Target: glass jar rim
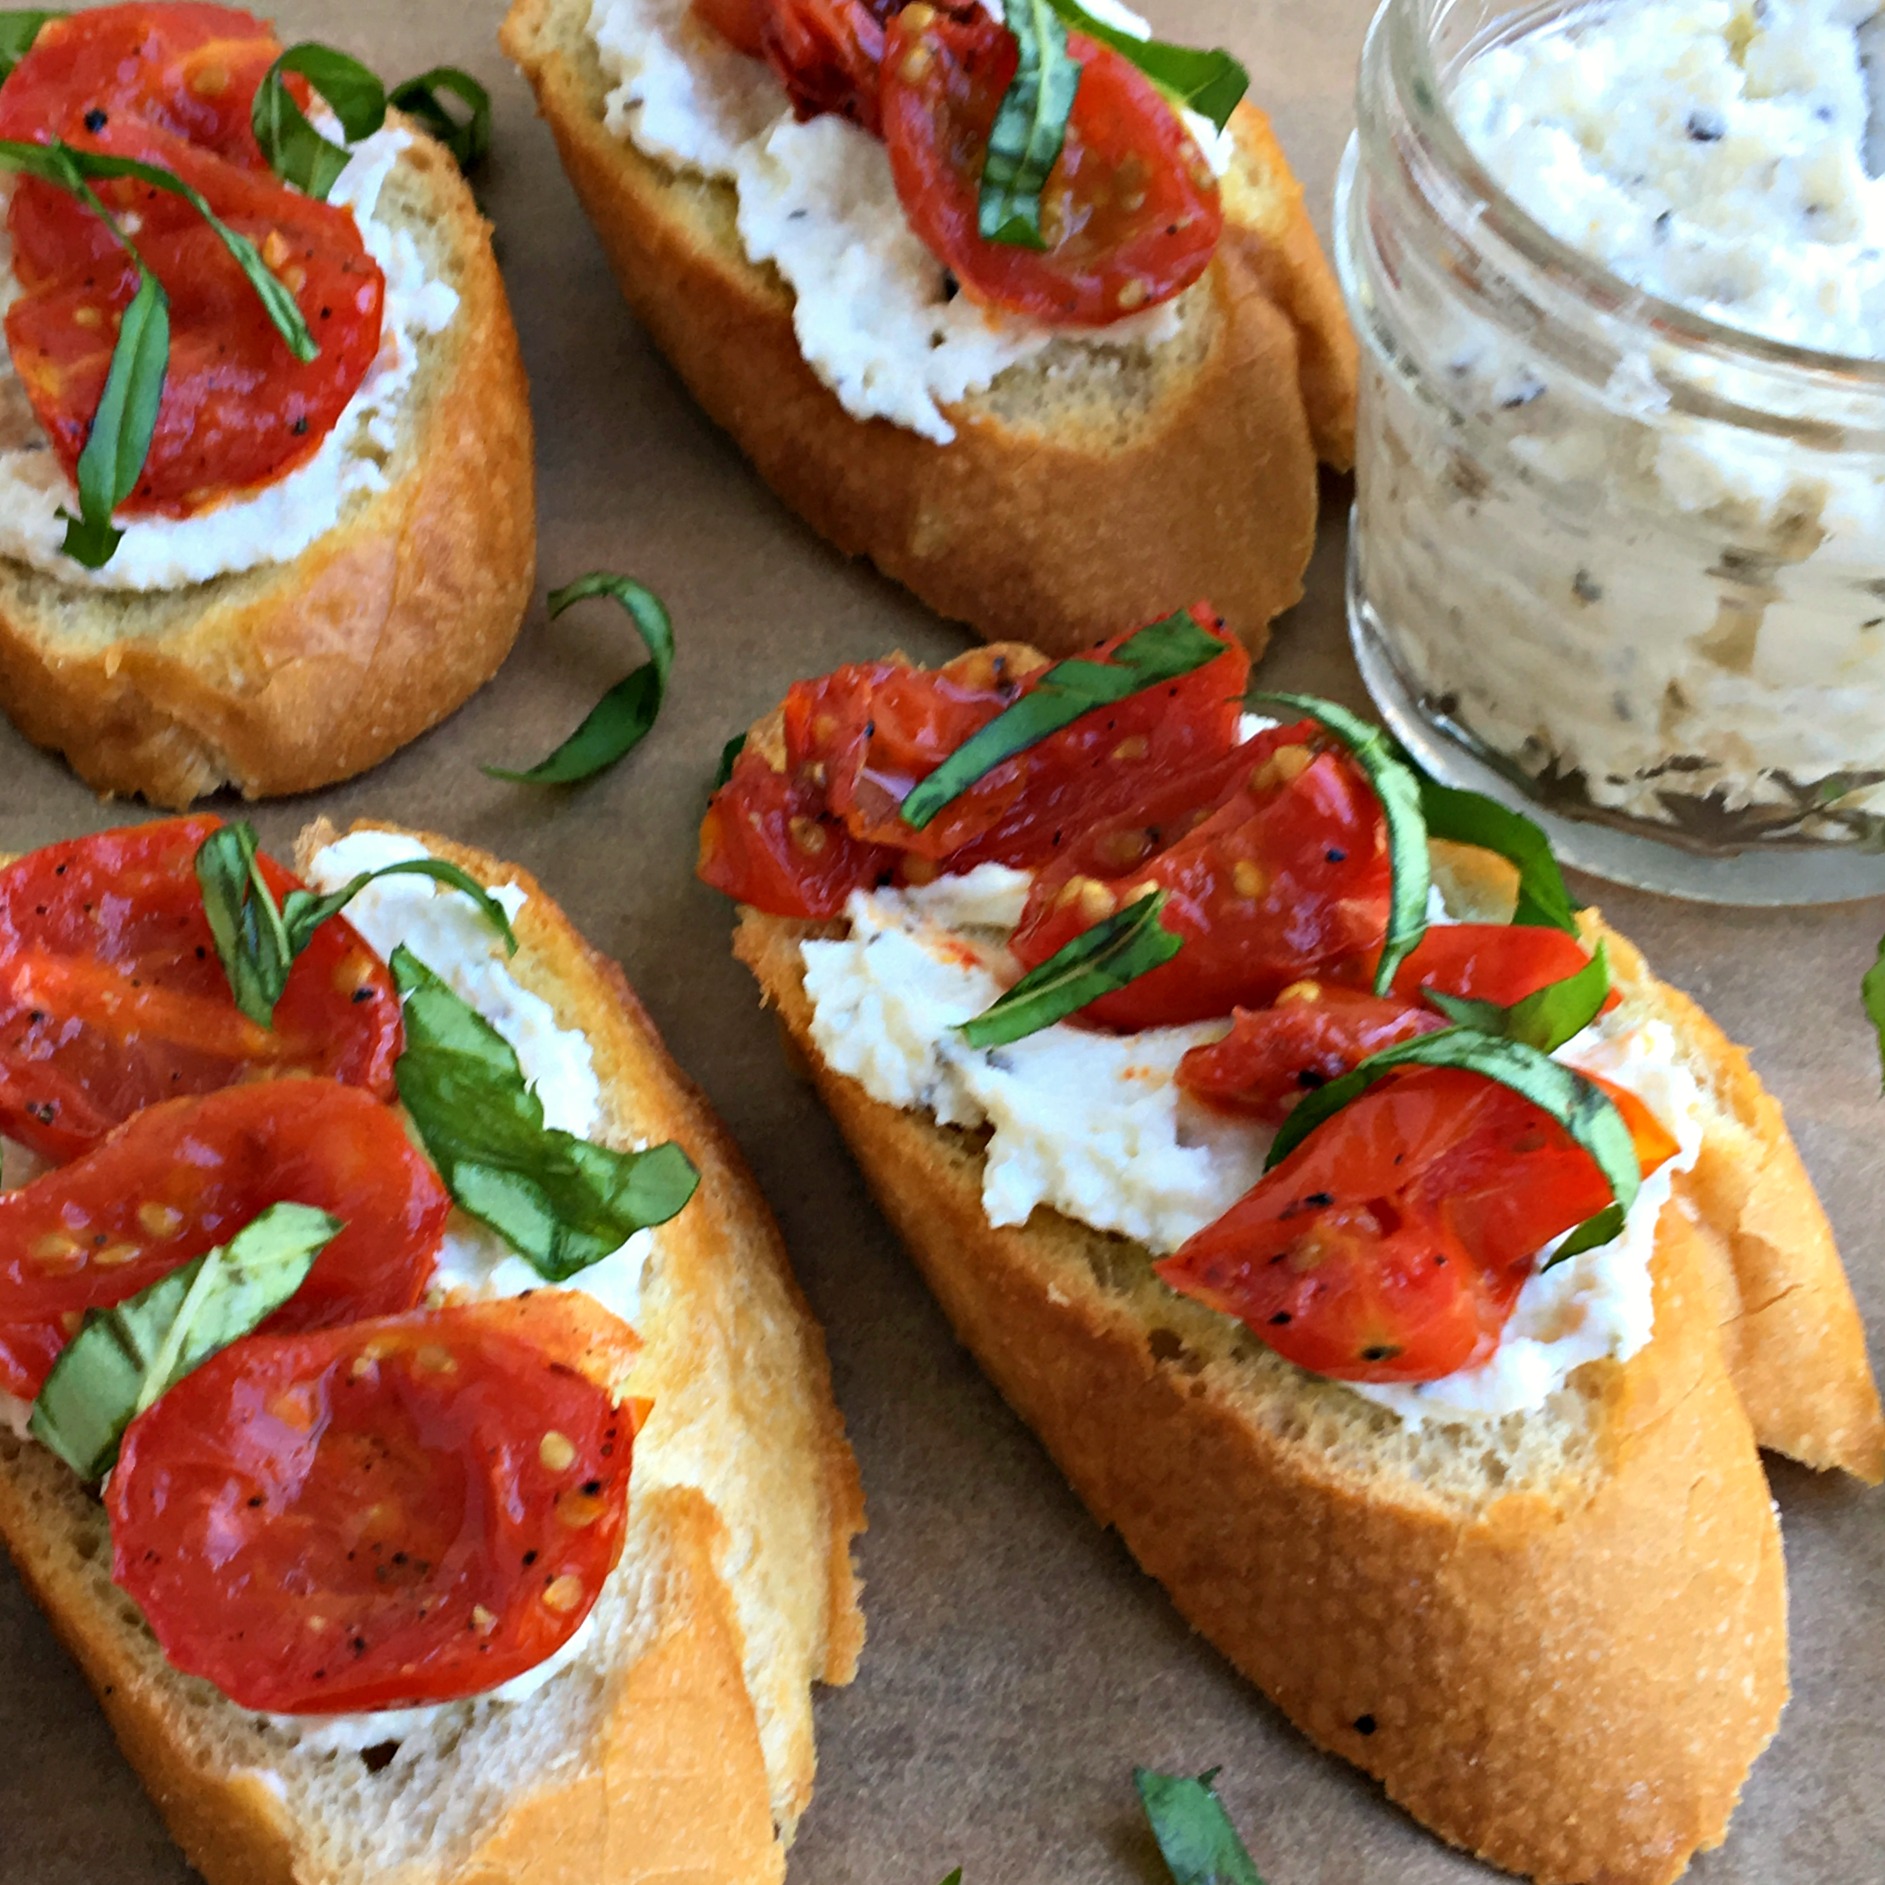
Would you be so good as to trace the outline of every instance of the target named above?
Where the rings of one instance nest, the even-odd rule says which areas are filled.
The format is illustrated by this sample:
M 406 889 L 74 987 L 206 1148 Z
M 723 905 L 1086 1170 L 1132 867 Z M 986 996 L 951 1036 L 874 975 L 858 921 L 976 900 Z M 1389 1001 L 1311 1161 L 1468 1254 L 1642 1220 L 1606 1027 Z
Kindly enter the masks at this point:
M 1448 178 L 1474 200 L 1474 212 L 1519 259 L 1536 268 L 1559 290 L 1603 317 L 1653 330 L 1661 345 L 1675 344 L 1728 365 L 1816 380 L 1846 394 L 1885 393 L 1885 358 L 1834 353 L 1758 335 L 1642 289 L 1550 231 L 1498 182 L 1471 148 L 1452 113 L 1434 56 L 1435 31 L 1444 15 L 1458 0 L 1383 0 L 1369 35 L 1383 36 L 1393 84 L 1409 117 Z M 1620 0 L 1599 0 L 1563 10 L 1597 13 Z

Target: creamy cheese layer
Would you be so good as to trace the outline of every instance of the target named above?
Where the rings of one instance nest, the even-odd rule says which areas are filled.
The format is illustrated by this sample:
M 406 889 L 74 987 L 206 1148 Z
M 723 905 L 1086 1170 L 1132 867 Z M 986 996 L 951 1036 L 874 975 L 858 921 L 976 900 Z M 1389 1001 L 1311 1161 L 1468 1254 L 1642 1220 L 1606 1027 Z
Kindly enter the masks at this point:
M 884 142 L 835 113 L 797 123 L 782 85 L 766 62 L 742 55 L 697 19 L 689 0 L 595 0 L 589 29 L 610 86 L 604 114 L 608 130 L 671 167 L 731 182 L 737 191 L 739 238 L 750 261 L 773 264 L 793 291 L 795 333 L 805 361 L 855 418 L 884 418 L 941 444 L 956 436 L 944 409 L 1060 341 L 1084 348 L 1120 351 L 1152 348 L 1178 332 L 1175 300 L 1099 329 L 1063 329 L 981 307 L 957 291 L 946 270 L 911 230 L 897 197 Z M 1232 141 L 1192 114 L 1185 114 L 1208 160 L 1220 173 L 1229 165 Z M 1146 22 L 1111 0 L 1090 9 L 1131 33 L 1147 35 Z
M 1167 1254 L 1224 1213 L 1258 1181 L 1273 1134 L 1268 1126 L 1215 1113 L 1178 1091 L 1174 1075 L 1186 1049 L 1225 1034 L 1227 1018 L 1121 1036 L 1057 1024 L 1003 1048 L 970 1048 L 953 1029 L 990 1005 L 1017 975 L 1006 943 L 1028 897 L 1028 873 L 988 864 L 921 888 L 856 891 L 847 904 L 848 936 L 802 944 L 813 1040 L 824 1059 L 885 1104 L 930 1113 L 942 1124 L 987 1129 L 983 1204 L 992 1225 L 1023 1224 L 1039 1205 Z M 1486 1364 L 1419 1387 L 1355 1387 L 1408 1420 L 1492 1418 L 1538 1406 L 1587 1360 L 1635 1354 L 1652 1332 L 1650 1264 L 1657 1221 L 1676 1172 L 1692 1166 L 1700 1147 L 1700 1095 L 1665 1024 L 1623 1022 L 1613 1014 L 1600 1019 L 1559 1052 L 1559 1058 L 1630 1087 L 1678 1137 L 1681 1153 L 1644 1185 L 1617 1240 L 1528 1279 L 1498 1352 Z
M 125 592 L 175 589 L 268 564 L 290 561 L 333 528 L 355 496 L 385 490 L 404 408 L 418 365 L 420 340 L 447 329 L 459 306 L 456 291 L 431 275 L 411 234 L 379 219 L 375 212 L 386 180 L 413 138 L 397 128 L 381 130 L 357 143 L 328 200 L 353 211 L 364 243 L 385 276 L 381 349 L 366 376 L 314 458 L 274 483 L 184 519 L 150 517 L 125 520 L 123 540 L 104 568 L 90 571 L 62 553 L 61 507 L 76 514 L 80 502 L 34 415 L 9 357 L 0 349 L 0 556 L 23 562 L 72 586 Z M 20 291 L 4 226 L 0 227 L 0 315 Z

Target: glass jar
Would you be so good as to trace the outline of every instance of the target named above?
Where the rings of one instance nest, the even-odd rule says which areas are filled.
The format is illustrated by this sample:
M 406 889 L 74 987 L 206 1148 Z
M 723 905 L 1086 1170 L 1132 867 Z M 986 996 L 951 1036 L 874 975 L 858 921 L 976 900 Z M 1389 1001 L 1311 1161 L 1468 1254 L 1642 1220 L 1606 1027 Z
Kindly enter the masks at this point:
M 1885 366 L 1759 340 L 1641 292 L 1551 236 L 1500 189 L 1467 147 L 1446 106 L 1449 83 L 1476 51 L 1569 14 L 1570 6 L 1471 0 L 1385 0 L 1363 51 L 1357 130 L 1343 161 L 1336 210 L 1338 264 L 1363 351 L 1356 504 L 1350 542 L 1349 615 L 1363 675 L 1396 733 L 1439 778 L 1494 793 L 1542 822 L 1567 861 L 1607 877 L 1670 893 L 1727 902 L 1788 904 L 1885 893 Z

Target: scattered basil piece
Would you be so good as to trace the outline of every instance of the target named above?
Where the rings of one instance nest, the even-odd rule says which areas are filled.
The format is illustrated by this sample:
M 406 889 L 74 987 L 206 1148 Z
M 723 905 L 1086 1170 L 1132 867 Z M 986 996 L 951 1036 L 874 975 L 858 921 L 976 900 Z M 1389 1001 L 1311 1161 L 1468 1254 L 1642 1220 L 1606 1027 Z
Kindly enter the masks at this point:
M 112 521 L 117 506 L 130 496 L 140 478 L 154 432 L 168 370 L 170 331 L 168 296 L 157 278 L 139 263 L 139 287 L 123 312 L 104 387 L 76 471 L 81 513 L 75 517 L 61 505 L 57 514 L 67 525 L 61 551 L 85 567 L 98 570 L 110 561 L 124 534 Z
M 1050 246 L 1043 232 L 1041 195 L 1064 144 L 1068 120 L 1081 78 L 1081 68 L 1068 51 L 1066 28 L 1050 0 L 1005 0 L 1004 21 L 1017 43 L 1018 62 L 991 128 L 981 176 L 978 206 L 978 230 L 982 240 L 1042 250 Z
M 1314 696 L 1276 692 L 1250 693 L 1247 703 L 1256 707 L 1280 706 L 1290 714 L 1314 719 L 1347 747 L 1379 799 L 1386 823 L 1391 869 L 1391 893 L 1387 933 L 1372 984 L 1377 995 L 1386 993 L 1400 964 L 1419 942 L 1427 927 L 1431 877 L 1427 827 L 1422 813 L 1420 780 L 1381 730 L 1334 703 Z
M 725 743 L 721 755 L 714 781 L 714 790 L 718 791 L 730 782 L 735 764 L 747 743 L 748 734 L 741 732 Z
M 1881 1093 L 1885 1095 L 1885 940 L 1881 940 L 1877 959 L 1862 978 L 1861 991 L 1863 1006 L 1878 1038 L 1881 1062 Z
M 620 1247 L 634 1232 L 667 1221 L 682 1209 L 696 1190 L 699 1175 L 679 1145 L 671 1142 L 626 1154 L 545 1126 L 542 1104 L 522 1074 L 515 1052 L 493 1027 L 403 945 L 392 956 L 393 977 L 405 1000 L 406 1047 L 394 1070 L 400 1096 L 455 1202 L 496 1232 L 550 1283 L 561 1283 Z
M 1520 874 L 1518 901 L 1513 923 L 1556 928 L 1578 935 L 1577 905 L 1571 897 L 1545 834 L 1531 819 L 1480 793 L 1448 786 L 1423 775 L 1420 780 L 1422 807 L 1430 837 L 1486 849 L 1516 865 Z
M 1608 1242 L 1620 1232 L 1626 1211 L 1640 1188 L 1641 1172 L 1629 1128 L 1603 1089 L 1573 1069 L 1520 1041 L 1491 1037 L 1470 1027 L 1452 1026 L 1381 1050 L 1335 1081 L 1305 1094 L 1284 1120 L 1265 1160 L 1265 1170 L 1273 1169 L 1314 1130 L 1391 1071 L 1412 1066 L 1459 1067 L 1493 1078 L 1549 1114 L 1593 1157 L 1616 1201 L 1571 1231 L 1542 1267 L 1548 1269 L 1580 1251 Z
M 129 1423 L 210 1356 L 252 1332 L 299 1289 L 319 1254 L 344 1227 L 340 1219 L 299 1203 L 279 1203 L 262 1212 L 225 1245 L 209 1250 L 113 1308 L 88 1311 L 76 1337 L 61 1351 L 34 1404 L 28 1430 L 89 1483 L 109 1471 Z
M 1599 1015 L 1611 987 L 1604 944 L 1600 940 L 1590 961 L 1584 967 L 1506 1007 L 1494 1002 L 1450 995 L 1434 988 L 1422 988 L 1421 997 L 1455 1023 L 1500 1038 L 1517 1041 L 1542 1053 L 1550 1053 L 1583 1030 Z
M 1173 1776 L 1135 1767 L 1134 1780 L 1151 1829 L 1174 1885 L 1264 1885 L 1261 1877 L 1212 1788 L 1216 1768 L 1199 1777 Z
M 1204 116 L 1220 131 L 1249 88 L 1247 70 L 1228 51 L 1195 49 L 1130 34 L 1091 15 L 1075 0 L 1049 0 L 1065 23 L 1117 52 L 1146 75 L 1171 102 Z
M 941 1885 L 962 1885 L 963 1871 L 961 1867 L 957 1867 L 945 1878 L 941 1881 Z
M 318 133 L 284 83 L 287 73 L 301 74 L 335 114 L 349 143 L 381 129 L 388 103 L 383 84 L 367 67 L 343 52 L 317 42 L 302 42 L 286 49 L 269 69 L 255 93 L 251 111 L 252 130 L 265 159 L 282 180 L 311 197 L 325 201 L 349 160 L 349 151 Z
M 462 69 L 441 65 L 400 83 L 390 92 L 390 105 L 412 117 L 449 150 L 462 171 L 468 172 L 485 158 L 491 143 L 492 104 L 486 88 Z M 440 92 L 455 97 L 467 108 L 468 116 L 461 120 L 444 105 Z
M 419 875 L 467 894 L 514 955 L 518 945 L 506 911 L 490 891 L 458 866 L 434 857 L 407 860 L 360 873 L 339 890 L 325 895 L 304 889 L 291 890 L 279 908 L 259 869 L 257 834 L 246 821 L 235 821 L 212 832 L 197 850 L 195 867 L 206 914 L 228 984 L 241 1013 L 268 1028 L 294 964 L 320 926 L 342 910 L 367 884 L 383 876 Z
M 1079 935 L 1015 983 L 983 1013 L 957 1027 L 970 1047 L 987 1048 L 1010 1044 L 1059 1021 L 1171 960 L 1183 946 L 1181 938 L 1164 928 L 1159 920 L 1170 893 L 1160 888 L 1135 900 Z
M 1087 713 L 1185 675 L 1226 653 L 1226 643 L 1201 629 L 1184 611 L 1132 634 L 1105 663 L 1081 656 L 1053 664 L 1030 691 L 990 721 L 909 792 L 899 809 L 902 822 L 920 830 L 997 765 L 1039 743 Z
M 521 772 L 489 765 L 482 769 L 490 776 L 515 783 L 557 785 L 581 782 L 612 766 L 634 748 L 653 727 L 662 704 L 674 654 L 673 632 L 668 614 L 659 599 L 638 581 L 606 571 L 594 571 L 548 596 L 548 612 L 552 620 L 575 602 L 599 595 L 609 595 L 628 613 L 651 658 L 605 694 L 573 734 L 537 765 Z
M 0 80 L 4 80 L 31 49 L 40 31 L 48 21 L 66 16 L 64 10 L 11 10 L 0 12 Z

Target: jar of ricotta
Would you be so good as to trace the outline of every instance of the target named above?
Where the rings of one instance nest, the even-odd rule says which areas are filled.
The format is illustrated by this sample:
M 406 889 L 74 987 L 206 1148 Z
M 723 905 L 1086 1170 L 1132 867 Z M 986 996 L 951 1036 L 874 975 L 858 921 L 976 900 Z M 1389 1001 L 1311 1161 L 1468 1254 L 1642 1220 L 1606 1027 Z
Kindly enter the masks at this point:
M 1364 49 L 1357 128 L 1337 188 L 1337 254 L 1364 355 L 1349 617 L 1365 677 L 1397 733 L 1439 777 L 1492 792 L 1540 819 L 1567 860 L 1602 875 L 1675 894 L 1732 902 L 1817 901 L 1885 892 L 1885 187 L 1866 173 L 1868 95 L 1860 41 L 1878 0 L 1615 0 L 1581 7 L 1474 0 L 1385 0 Z

